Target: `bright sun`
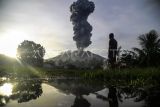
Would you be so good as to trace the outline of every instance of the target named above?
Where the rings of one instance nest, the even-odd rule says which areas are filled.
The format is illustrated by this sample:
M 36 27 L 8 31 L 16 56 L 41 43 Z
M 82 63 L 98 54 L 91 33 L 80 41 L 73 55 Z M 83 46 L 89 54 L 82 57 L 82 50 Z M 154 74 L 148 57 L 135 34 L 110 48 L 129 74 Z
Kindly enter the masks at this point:
M 16 57 L 16 53 L 18 45 L 22 42 L 24 41 L 22 40 L 28 39 L 25 37 L 27 37 L 25 33 L 23 32 L 18 31 L 14 30 L 10 30 L 10 31 L 5 32 L 1 35 L 3 35 L 0 39 L 0 54 L 4 54 L 11 57 Z

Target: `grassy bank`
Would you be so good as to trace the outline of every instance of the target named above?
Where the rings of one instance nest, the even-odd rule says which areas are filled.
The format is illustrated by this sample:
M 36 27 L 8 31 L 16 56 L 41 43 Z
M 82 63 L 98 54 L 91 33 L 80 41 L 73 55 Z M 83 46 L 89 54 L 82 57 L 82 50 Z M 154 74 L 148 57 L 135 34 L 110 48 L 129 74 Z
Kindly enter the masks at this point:
M 79 77 L 85 79 L 98 80 L 105 81 L 106 84 L 123 85 L 131 85 L 139 87 L 152 86 L 159 85 L 160 83 L 160 68 L 129 68 L 131 69 L 127 69 L 107 70 L 106 71 L 100 70 L 66 70 L 62 69 L 56 70 L 47 70 L 44 72 L 43 72 L 44 70 L 41 71 L 42 76 L 52 77 L 61 76 L 75 77 Z
M 153 86 L 159 85 L 160 81 L 160 69 L 158 68 L 133 68 L 131 69 L 114 70 L 110 71 L 98 71 L 89 73 L 85 73 L 84 76 L 84 77 L 89 78 L 104 79 L 104 81 L 108 84 L 123 85 L 127 86 L 126 85 L 130 86 L 129 85 L 138 87 Z
M 99 70 L 80 70 L 72 69 L 74 70 L 58 69 L 53 69 L 37 68 L 39 67 L 34 68 L 30 66 L 24 66 L 15 64 L 13 65 L 6 65 L 0 66 L 0 76 L 2 76 L 6 75 L 10 77 L 17 78 L 26 78 L 31 77 L 31 78 L 35 77 L 44 78 L 51 78 L 60 77 L 58 78 L 65 77 L 76 77 L 84 79 L 93 80 L 98 80 L 105 82 L 106 84 L 117 85 L 133 86 L 140 87 L 151 86 L 155 86 L 160 84 L 160 68 L 135 68 L 127 69 L 105 70 L 107 71 Z

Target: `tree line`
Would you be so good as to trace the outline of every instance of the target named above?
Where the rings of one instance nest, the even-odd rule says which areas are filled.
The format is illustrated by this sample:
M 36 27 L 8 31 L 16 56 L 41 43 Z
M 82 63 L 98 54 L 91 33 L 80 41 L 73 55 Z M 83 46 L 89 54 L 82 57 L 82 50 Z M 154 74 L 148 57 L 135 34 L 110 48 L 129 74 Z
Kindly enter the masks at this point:
M 122 52 L 122 54 L 120 58 L 120 61 L 126 63 L 128 67 L 129 66 L 134 67 L 132 66 L 141 67 L 156 67 L 160 65 L 160 36 L 156 30 L 152 30 L 147 33 L 143 34 L 142 34 L 137 38 L 140 46 L 139 48 L 135 47 L 130 51 L 126 50 Z

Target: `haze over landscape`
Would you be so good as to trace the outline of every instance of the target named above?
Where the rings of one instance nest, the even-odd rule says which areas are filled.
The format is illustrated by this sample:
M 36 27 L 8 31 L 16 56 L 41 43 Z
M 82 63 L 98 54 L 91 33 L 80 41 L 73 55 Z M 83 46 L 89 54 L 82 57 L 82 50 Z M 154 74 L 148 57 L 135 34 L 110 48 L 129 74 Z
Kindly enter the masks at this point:
M 73 42 L 73 26 L 71 22 L 70 23 L 70 18 L 71 14 L 69 8 L 71 4 L 72 4 L 74 0 L 1 0 L 0 3 L 0 53 L 8 55 L 14 57 L 16 56 L 16 51 L 18 44 L 25 40 L 31 40 L 41 44 L 46 49 L 46 53 L 45 58 L 53 57 L 57 55 L 61 52 L 68 50 L 76 50 L 75 40 Z M 108 35 L 110 32 L 114 32 L 116 36 L 115 36 L 122 48 L 126 49 L 130 49 L 133 47 L 138 46 L 137 39 L 137 35 L 145 33 L 152 29 L 160 31 L 159 22 L 159 4 L 158 0 L 122 0 L 124 1 L 118 0 L 92 0 L 96 5 L 94 13 L 90 15 L 88 20 L 90 24 L 91 24 L 93 28 L 91 40 L 92 44 L 85 50 L 89 50 L 97 54 L 101 55 L 105 57 L 107 56 L 108 40 Z

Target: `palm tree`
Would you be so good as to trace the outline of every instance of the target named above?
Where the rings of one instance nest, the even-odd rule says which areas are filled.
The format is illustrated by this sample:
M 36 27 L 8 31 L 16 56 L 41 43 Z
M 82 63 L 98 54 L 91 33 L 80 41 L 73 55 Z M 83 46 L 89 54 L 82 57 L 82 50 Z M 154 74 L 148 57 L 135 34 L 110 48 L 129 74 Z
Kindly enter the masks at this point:
M 137 48 L 133 48 L 133 49 L 138 55 L 139 64 L 145 66 L 156 66 L 160 64 L 160 40 L 159 35 L 155 30 L 151 30 L 149 33 L 143 34 L 138 37 L 139 42 L 141 47 L 141 49 Z

